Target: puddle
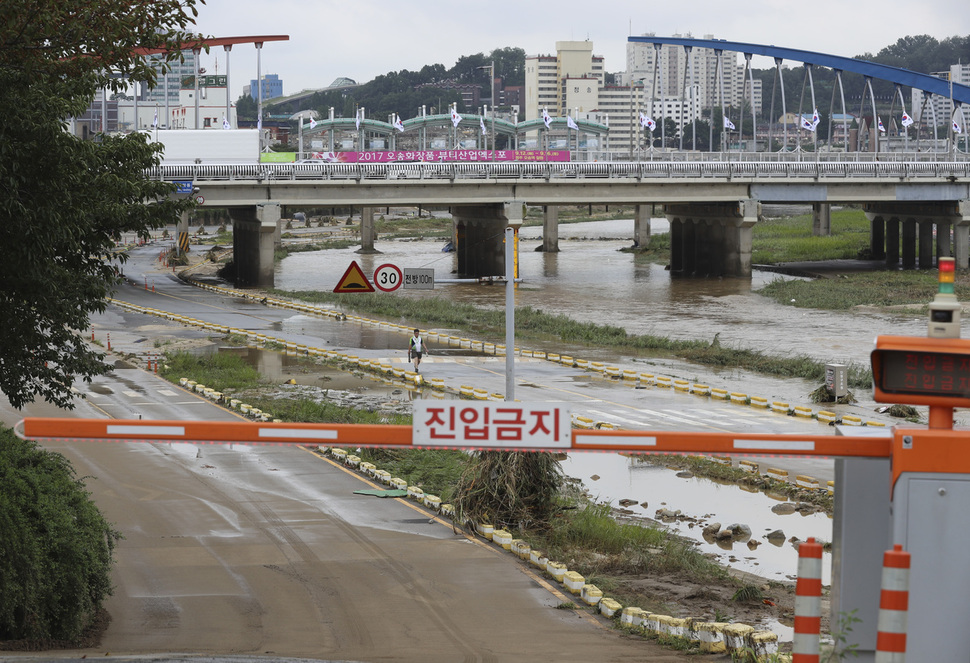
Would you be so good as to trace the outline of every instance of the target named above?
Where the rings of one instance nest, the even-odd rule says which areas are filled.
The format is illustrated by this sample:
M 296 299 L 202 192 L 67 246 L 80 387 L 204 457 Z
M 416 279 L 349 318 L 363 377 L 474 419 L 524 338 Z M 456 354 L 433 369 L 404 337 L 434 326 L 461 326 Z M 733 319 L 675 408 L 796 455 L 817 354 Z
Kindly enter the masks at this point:
M 572 453 L 562 463 L 564 474 L 581 480 L 594 499 L 620 508 L 620 500 L 635 500 L 627 507 L 633 517 L 656 518 L 657 510 L 679 511 L 698 522 L 664 519 L 664 526 L 698 543 L 698 550 L 714 555 L 722 565 L 772 580 L 794 580 L 797 572 L 797 551 L 789 541 L 793 537 L 803 541 L 810 537 L 827 542 L 832 540 L 832 521 L 825 513 L 778 515 L 770 510 L 779 502 L 757 491 L 744 490 L 734 484 L 723 485 L 698 477 L 680 478 L 675 471 L 612 453 Z M 724 529 L 735 523 L 747 525 L 751 531 L 751 540 L 760 544 L 752 551 L 745 540 L 707 542 L 702 535 L 703 526 L 719 521 Z M 831 555 L 827 551 L 823 555 L 823 584 L 831 583 Z M 786 537 L 780 542 L 766 540 L 767 533 L 781 529 Z

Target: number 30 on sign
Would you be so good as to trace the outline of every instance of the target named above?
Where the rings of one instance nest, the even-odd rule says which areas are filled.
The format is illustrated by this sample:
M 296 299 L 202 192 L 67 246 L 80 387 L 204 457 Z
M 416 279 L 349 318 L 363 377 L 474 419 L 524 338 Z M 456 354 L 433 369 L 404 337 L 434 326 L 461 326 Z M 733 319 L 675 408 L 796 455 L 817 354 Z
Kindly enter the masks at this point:
M 403 280 L 402 270 L 395 265 L 388 263 L 380 266 L 375 270 L 373 280 L 375 287 L 384 292 L 391 292 L 401 287 Z

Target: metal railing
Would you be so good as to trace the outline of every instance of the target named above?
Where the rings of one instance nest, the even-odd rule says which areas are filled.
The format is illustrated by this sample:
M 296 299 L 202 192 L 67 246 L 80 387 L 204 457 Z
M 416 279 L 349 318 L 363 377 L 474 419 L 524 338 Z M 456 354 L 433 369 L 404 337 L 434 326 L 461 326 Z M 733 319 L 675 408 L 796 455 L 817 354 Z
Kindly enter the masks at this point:
M 205 164 L 163 165 L 149 170 L 149 176 L 167 181 L 184 180 L 201 181 L 277 182 L 425 180 L 492 180 L 637 179 L 749 179 L 756 180 L 781 178 L 816 179 L 849 178 L 881 178 L 970 179 L 970 161 L 943 161 L 874 158 L 870 160 L 767 161 L 682 161 L 666 160 L 622 162 L 546 162 L 542 163 L 496 162 L 399 163 L 379 164 L 303 163 Z

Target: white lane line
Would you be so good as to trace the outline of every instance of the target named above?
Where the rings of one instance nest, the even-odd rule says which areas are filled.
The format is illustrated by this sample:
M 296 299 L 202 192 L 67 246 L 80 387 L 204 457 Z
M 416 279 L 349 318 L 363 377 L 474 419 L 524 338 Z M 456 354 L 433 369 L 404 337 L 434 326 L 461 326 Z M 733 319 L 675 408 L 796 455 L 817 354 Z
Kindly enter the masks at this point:
M 167 389 L 159 389 L 158 392 L 160 394 L 167 397 L 173 397 L 178 395 L 177 393 L 171 390 Z

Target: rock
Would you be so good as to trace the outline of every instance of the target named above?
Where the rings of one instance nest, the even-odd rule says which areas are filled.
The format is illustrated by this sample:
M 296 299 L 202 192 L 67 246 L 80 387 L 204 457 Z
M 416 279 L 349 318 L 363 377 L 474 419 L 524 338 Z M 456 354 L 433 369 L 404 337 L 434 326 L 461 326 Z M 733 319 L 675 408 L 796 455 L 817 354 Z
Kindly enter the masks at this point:
M 785 502 L 783 503 L 777 504 L 771 507 L 772 512 L 778 515 L 789 515 L 796 512 L 796 505 L 790 502 Z
M 665 519 L 672 519 L 676 518 L 678 514 L 668 509 L 658 509 L 655 514 L 658 518 Z
M 702 530 L 702 534 L 706 536 L 712 536 L 716 535 L 721 528 L 721 523 L 717 522 L 713 522 L 705 526 Z
M 756 550 L 761 544 L 761 542 L 755 539 L 750 539 L 747 541 L 747 545 L 750 550 Z
M 733 540 L 734 536 L 733 532 L 729 529 L 723 529 L 718 531 L 716 535 L 716 539 L 721 540 Z
M 645 501 L 640 503 L 640 506 L 645 509 L 649 507 L 648 502 Z
M 693 478 L 694 474 L 692 472 L 688 471 L 679 471 L 681 472 L 677 472 L 675 476 L 679 478 Z
M 765 537 L 768 541 L 774 545 L 779 546 L 783 545 L 787 537 L 783 531 L 779 529 L 768 533 Z
M 590 476 L 590 480 L 594 481 L 598 481 L 600 478 L 600 476 L 595 474 Z
M 628 507 L 632 505 L 637 504 L 637 500 L 629 499 L 622 499 L 618 502 L 620 506 L 624 507 Z
M 733 533 L 734 538 L 740 542 L 750 540 L 751 536 L 751 531 L 750 527 L 744 524 L 735 523 L 726 528 Z

